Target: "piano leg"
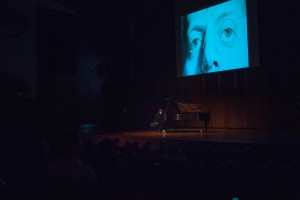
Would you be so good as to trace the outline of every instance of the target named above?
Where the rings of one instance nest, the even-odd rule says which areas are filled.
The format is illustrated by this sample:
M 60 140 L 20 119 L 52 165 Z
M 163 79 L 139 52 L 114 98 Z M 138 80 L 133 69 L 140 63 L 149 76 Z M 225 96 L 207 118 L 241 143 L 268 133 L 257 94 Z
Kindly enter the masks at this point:
M 207 133 L 208 122 L 206 120 L 205 125 L 205 130 Z

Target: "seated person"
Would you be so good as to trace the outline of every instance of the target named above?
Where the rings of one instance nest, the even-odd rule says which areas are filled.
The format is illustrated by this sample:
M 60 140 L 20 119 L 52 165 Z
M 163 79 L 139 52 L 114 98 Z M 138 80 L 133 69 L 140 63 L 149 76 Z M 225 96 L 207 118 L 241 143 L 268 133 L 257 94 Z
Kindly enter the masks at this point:
M 158 112 L 155 116 L 155 117 L 153 121 L 153 123 L 151 123 L 151 127 L 154 128 L 155 128 L 156 131 L 161 131 L 159 132 L 163 131 L 165 124 L 166 120 L 166 116 L 163 109 L 160 108 Z

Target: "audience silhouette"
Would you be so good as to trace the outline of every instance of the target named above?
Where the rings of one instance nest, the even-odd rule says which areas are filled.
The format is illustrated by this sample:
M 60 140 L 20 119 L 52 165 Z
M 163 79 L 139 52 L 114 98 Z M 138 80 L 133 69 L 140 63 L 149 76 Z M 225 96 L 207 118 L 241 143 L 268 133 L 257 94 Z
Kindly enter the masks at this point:
M 51 199 L 55 198 L 72 199 L 162 199 L 170 198 L 177 199 L 230 199 L 234 197 L 242 199 L 295 199 L 299 197 L 300 178 L 299 167 L 300 150 L 298 145 L 270 144 L 252 144 L 236 143 L 196 142 L 163 140 L 157 141 L 148 141 L 143 144 L 139 141 L 133 140 L 128 140 L 121 143 L 118 139 L 105 138 L 97 142 L 83 137 L 75 132 L 62 131 L 56 134 L 44 137 L 37 137 L 10 135 L 0 135 L 0 191 L 9 191 L 13 188 L 21 188 L 21 192 L 12 194 L 12 197 L 22 194 L 24 198 L 28 195 L 42 199 Z

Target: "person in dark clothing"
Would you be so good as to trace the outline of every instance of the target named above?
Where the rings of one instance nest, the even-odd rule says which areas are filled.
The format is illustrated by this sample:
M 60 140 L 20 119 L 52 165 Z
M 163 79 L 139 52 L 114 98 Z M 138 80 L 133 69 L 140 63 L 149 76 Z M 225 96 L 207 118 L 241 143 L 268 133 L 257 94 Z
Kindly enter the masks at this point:
M 166 117 L 166 116 L 163 109 L 160 108 L 158 112 L 155 116 L 153 124 L 153 128 L 154 127 L 156 131 L 162 132 L 165 127 Z

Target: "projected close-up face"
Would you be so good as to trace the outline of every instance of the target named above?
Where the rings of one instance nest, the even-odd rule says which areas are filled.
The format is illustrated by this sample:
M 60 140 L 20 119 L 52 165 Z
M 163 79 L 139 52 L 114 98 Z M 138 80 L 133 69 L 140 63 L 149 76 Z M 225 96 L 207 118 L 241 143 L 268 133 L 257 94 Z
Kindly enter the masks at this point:
M 247 25 L 246 4 L 246 0 L 231 0 L 224 3 L 181 17 L 182 28 L 181 32 L 182 36 L 183 76 L 193 75 L 221 71 L 249 67 L 248 50 Z

